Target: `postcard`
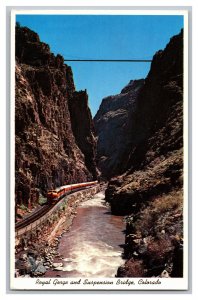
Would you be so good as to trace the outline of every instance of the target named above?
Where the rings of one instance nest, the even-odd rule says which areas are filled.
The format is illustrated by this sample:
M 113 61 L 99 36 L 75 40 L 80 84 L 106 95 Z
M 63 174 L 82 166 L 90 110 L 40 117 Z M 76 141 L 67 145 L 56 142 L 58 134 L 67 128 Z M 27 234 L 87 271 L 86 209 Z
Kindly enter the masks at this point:
M 147 9 L 138 10 L 132 9 L 61 10 L 39 9 L 28 10 L 12 9 L 11 14 L 11 123 L 11 140 L 10 261 L 10 290 L 116 290 L 125 291 L 144 290 L 167 291 L 188 289 L 188 114 L 188 9 L 171 10 Z

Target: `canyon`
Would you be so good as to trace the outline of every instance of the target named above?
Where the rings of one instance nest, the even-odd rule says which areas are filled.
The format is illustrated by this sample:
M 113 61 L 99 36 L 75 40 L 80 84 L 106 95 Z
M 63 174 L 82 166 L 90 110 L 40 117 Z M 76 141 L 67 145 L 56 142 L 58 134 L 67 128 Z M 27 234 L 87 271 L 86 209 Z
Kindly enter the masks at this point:
M 183 189 L 183 53 L 183 30 L 177 35 L 171 38 L 164 50 L 160 50 L 154 55 L 148 75 L 145 79 L 133 79 L 121 90 L 120 94 L 104 98 L 96 115 L 93 119 L 88 105 L 88 95 L 86 91 L 76 91 L 71 68 L 65 64 L 62 56 L 51 53 L 48 45 L 40 41 L 39 36 L 28 28 L 16 26 L 16 69 L 15 102 L 15 183 L 16 203 L 25 205 L 38 203 L 40 197 L 45 197 L 47 190 L 68 183 L 91 181 L 98 179 L 109 183 L 105 191 L 106 205 L 110 207 L 112 215 L 124 217 L 126 222 L 125 241 L 123 249 L 124 264 L 118 268 L 116 277 L 183 277 L 183 206 L 184 202 Z M 68 238 L 72 239 L 72 231 Z M 91 207 L 87 211 L 91 213 Z

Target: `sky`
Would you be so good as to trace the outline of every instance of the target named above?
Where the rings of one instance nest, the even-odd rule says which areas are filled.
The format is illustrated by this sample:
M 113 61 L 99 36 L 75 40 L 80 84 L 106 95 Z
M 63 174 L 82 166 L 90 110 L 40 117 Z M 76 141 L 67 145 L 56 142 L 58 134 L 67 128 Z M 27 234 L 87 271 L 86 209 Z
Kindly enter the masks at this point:
M 183 25 L 183 16 L 153 15 L 99 15 L 17 15 L 16 20 L 22 26 L 26 26 L 38 33 L 41 41 L 49 44 L 51 50 L 55 55 L 60 54 L 66 59 L 152 59 L 155 52 L 164 48 L 172 36 L 179 33 Z M 118 94 L 130 81 L 135 79 L 146 78 L 150 68 L 150 63 L 116 63 L 108 62 L 103 63 L 99 62 L 67 62 L 72 68 L 76 90 L 87 90 L 89 97 L 89 105 L 93 116 L 95 115 L 103 98 L 112 95 Z

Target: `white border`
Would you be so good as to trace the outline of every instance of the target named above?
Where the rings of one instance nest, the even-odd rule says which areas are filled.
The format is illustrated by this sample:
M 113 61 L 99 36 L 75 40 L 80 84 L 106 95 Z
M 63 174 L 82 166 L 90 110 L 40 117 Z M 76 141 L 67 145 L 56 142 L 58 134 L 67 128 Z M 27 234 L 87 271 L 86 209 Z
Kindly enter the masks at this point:
M 92 10 L 94 9 L 80 10 L 47 10 L 18 10 L 12 10 L 12 11 L 14 15 L 18 14 L 31 15 L 40 15 L 38 14 L 47 15 L 184 15 L 184 11 L 182 10 L 157 10 L 159 9 L 153 10 L 139 10 L 133 9 L 129 10 L 115 9 L 116 10 L 112 9 L 106 8 L 108 9 L 101 9 Z
M 184 171 L 183 169 L 184 182 L 183 189 L 184 187 L 183 202 L 183 211 L 184 211 L 183 215 L 184 229 L 183 227 L 184 233 L 183 231 L 184 239 L 184 265 L 183 263 L 184 271 L 184 278 L 188 278 L 188 248 L 189 244 L 188 233 L 188 201 L 189 201 L 188 197 L 189 193 L 188 188 L 188 145 L 189 142 L 188 137 L 188 113 L 189 115 L 188 107 L 188 103 L 189 89 L 188 82 L 189 78 L 188 73 L 189 72 L 188 65 L 188 58 L 189 60 L 188 51 L 188 34 L 189 30 L 188 23 L 188 14 L 184 16 L 184 84 L 183 103 L 184 107 L 183 108 L 184 117 L 183 118 L 184 123 L 183 126 L 183 131 L 184 147 L 183 145 L 184 153 Z
M 171 9 L 165 10 L 152 10 L 148 9 L 144 10 L 129 9 L 126 10 L 108 9 L 103 10 L 94 9 L 78 10 L 51 10 L 47 9 L 43 10 L 27 10 L 13 9 L 11 13 L 11 97 L 10 122 L 11 132 L 10 136 L 11 156 L 10 174 L 11 174 L 10 184 L 11 188 L 10 193 L 11 197 L 10 214 L 10 236 L 11 240 L 10 257 L 10 288 L 16 290 L 16 289 L 23 290 L 125 290 L 161 290 L 188 290 L 188 9 L 172 10 Z M 184 15 L 184 278 L 172 278 L 168 279 L 160 277 L 161 285 L 139 285 L 138 282 L 140 278 L 129 278 L 129 280 L 134 280 L 136 284 L 134 287 L 125 285 L 116 285 L 117 279 L 115 278 L 104 278 L 103 280 L 114 281 L 113 287 L 110 285 L 92 286 L 83 284 L 84 279 L 81 278 L 82 285 L 69 285 L 64 286 L 59 285 L 58 287 L 53 284 L 54 278 L 51 279 L 51 284 L 43 287 L 43 286 L 36 284 L 36 278 L 14 278 L 14 265 L 15 261 L 14 244 L 15 240 L 14 219 L 15 211 L 14 213 L 15 183 L 14 173 L 15 160 L 14 156 L 15 150 L 15 145 L 14 141 L 15 137 L 15 130 L 14 126 L 15 122 L 15 73 L 15 22 L 16 14 L 21 14 L 28 15 L 32 14 L 36 15 L 40 14 L 45 15 L 51 14 L 61 15 L 65 14 L 70 15 Z M 73 280 L 77 281 L 77 278 L 59 278 L 59 280 L 71 281 Z M 100 281 L 100 278 L 89 278 L 89 281 Z M 49 278 L 41 278 L 41 280 L 49 280 Z M 122 278 L 123 282 L 127 278 Z
M 11 247 L 10 250 L 10 282 L 12 286 L 13 275 L 13 271 L 15 267 L 15 245 L 14 247 L 15 241 L 15 41 L 14 43 L 15 37 L 15 17 L 12 13 L 11 20 L 11 70 L 10 75 L 11 93 L 11 97 L 10 104 L 11 102 L 10 113 L 10 151 L 11 155 L 10 164 L 10 203 L 10 243 Z

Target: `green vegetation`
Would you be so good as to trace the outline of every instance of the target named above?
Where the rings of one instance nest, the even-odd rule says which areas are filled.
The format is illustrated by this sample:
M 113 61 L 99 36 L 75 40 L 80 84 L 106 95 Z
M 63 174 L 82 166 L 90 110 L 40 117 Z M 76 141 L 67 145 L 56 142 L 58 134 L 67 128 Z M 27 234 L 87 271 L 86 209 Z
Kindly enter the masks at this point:
M 21 204 L 20 207 L 21 210 L 27 211 L 29 209 L 23 204 Z
M 39 195 L 39 202 L 38 200 L 39 205 L 43 205 L 47 203 L 47 198 L 40 194 Z

